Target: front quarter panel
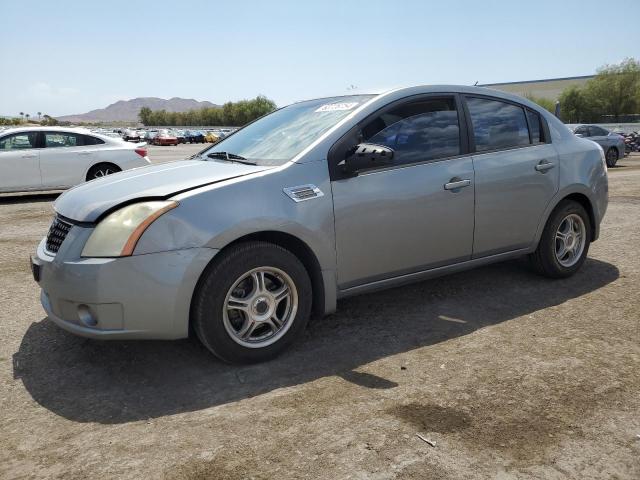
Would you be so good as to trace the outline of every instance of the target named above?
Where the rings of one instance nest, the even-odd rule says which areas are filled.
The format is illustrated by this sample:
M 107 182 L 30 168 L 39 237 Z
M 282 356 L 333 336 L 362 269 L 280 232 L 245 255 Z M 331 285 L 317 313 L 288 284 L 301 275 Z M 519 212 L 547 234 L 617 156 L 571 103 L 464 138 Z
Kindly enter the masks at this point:
M 180 203 L 179 207 L 160 217 L 144 234 L 136 247 L 135 254 L 196 247 L 222 248 L 245 235 L 267 231 L 276 231 L 291 234 L 306 243 L 315 254 L 323 270 L 335 270 L 334 230 L 332 197 L 326 161 L 300 164 L 290 163 L 282 167 L 189 191 L 173 198 Z M 283 188 L 296 186 L 314 183 L 323 192 L 323 196 L 296 203 L 283 192 Z

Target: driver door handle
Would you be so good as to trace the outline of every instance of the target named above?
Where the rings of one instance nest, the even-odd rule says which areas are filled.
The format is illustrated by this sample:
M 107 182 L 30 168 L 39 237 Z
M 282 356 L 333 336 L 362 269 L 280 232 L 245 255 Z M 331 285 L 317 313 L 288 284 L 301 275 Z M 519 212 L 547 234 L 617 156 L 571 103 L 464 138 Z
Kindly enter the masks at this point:
M 33 158 L 37 157 L 38 154 L 36 153 L 26 153 L 22 155 L 22 158 Z
M 93 153 L 90 151 L 81 151 L 77 154 L 82 155 L 90 155 Z
M 450 182 L 445 184 L 444 185 L 444 189 L 447 190 L 455 190 L 469 186 L 471 184 L 471 180 L 470 179 L 466 179 L 452 178 Z
M 555 167 L 555 164 L 546 160 L 542 160 L 535 166 L 535 170 L 543 173 Z

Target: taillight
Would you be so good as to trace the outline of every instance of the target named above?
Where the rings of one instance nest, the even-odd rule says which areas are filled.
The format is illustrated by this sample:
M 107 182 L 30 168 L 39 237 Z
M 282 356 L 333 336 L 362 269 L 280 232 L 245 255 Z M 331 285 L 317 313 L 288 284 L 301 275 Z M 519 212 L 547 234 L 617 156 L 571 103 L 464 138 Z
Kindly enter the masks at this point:
M 147 155 L 147 150 L 143 148 L 137 148 L 136 147 L 135 152 L 142 157 L 146 157 Z

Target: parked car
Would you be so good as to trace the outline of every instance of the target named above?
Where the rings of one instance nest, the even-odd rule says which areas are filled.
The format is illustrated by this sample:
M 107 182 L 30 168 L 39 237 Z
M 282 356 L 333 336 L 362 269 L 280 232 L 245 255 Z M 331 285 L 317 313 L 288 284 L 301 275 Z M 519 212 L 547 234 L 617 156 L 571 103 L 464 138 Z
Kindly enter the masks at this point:
M 125 129 L 127 130 L 124 130 L 122 138 L 126 141 L 135 141 L 137 142 L 141 140 L 139 131 L 130 129 Z
M 207 143 L 215 143 L 219 141 L 220 137 L 215 133 L 211 131 L 210 131 L 206 133 L 204 137 L 204 141 Z
M 156 130 L 148 130 L 150 131 L 146 131 L 142 139 L 142 141 L 143 141 L 149 144 L 153 144 L 154 140 L 158 133 L 158 131 Z
M 186 139 L 185 138 L 185 132 L 182 130 L 175 130 L 174 133 L 176 137 L 179 144 L 181 144 L 185 143 Z
M 124 142 L 119 138 L 114 138 L 77 128 L 41 127 L 13 128 L 0 133 L 0 191 L 5 192 L 39 190 L 65 189 L 80 183 L 124 170 L 150 164 L 146 150 Z
M 337 299 L 527 255 L 538 272 L 554 279 L 573 275 L 584 262 L 591 242 L 597 239 L 606 209 L 608 184 L 604 153 L 598 144 L 575 136 L 554 115 L 522 97 L 478 87 L 427 86 L 394 90 L 380 95 L 356 95 L 305 101 L 274 111 L 185 161 L 151 166 L 78 186 L 55 201 L 56 218 L 33 259 L 33 275 L 42 288 L 41 302 L 50 319 L 60 327 L 82 336 L 112 339 L 179 339 L 193 331 L 207 348 L 227 362 L 261 362 L 281 352 L 301 334 L 310 315 L 334 312 Z
M 170 145 L 177 146 L 178 142 L 177 138 L 173 134 L 170 130 L 160 130 L 152 142 L 156 145 L 163 146 Z
M 189 143 L 204 143 L 204 135 L 201 131 L 193 130 L 189 130 L 185 131 L 185 141 Z
M 619 159 L 625 155 L 625 140 L 623 136 L 609 131 L 598 125 L 579 125 L 574 131 L 575 134 L 593 141 L 599 144 L 605 152 L 606 163 L 608 167 L 614 167 Z

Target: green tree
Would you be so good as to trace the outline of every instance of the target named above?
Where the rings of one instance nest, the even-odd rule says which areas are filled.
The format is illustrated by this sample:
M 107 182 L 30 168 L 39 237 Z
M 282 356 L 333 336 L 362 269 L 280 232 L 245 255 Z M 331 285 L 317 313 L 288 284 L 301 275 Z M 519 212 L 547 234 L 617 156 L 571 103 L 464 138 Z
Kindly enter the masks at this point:
M 152 112 L 151 108 L 146 107 L 142 107 L 139 112 L 138 117 L 141 123 L 146 126 L 149 125 L 150 116 Z
M 254 99 L 235 102 L 227 102 L 221 107 L 206 108 L 184 112 L 167 112 L 163 110 L 153 111 L 144 106 L 140 111 L 139 116 L 141 122 L 146 126 L 199 126 L 203 125 L 214 126 L 241 126 L 276 109 L 276 104 L 265 96 L 260 95 Z
M 640 62 L 632 58 L 627 58 L 619 64 L 607 65 L 598 70 L 597 75 L 585 85 L 585 94 L 587 98 L 598 110 L 600 115 L 611 115 L 617 122 L 621 115 L 637 113 L 640 105 Z
M 53 126 L 58 124 L 58 121 L 54 118 L 46 114 L 43 115 L 42 125 Z
M 556 112 L 555 111 L 555 102 L 552 100 L 546 98 L 533 96 L 531 93 L 527 93 L 524 97 L 552 113 Z
M 594 109 L 591 101 L 582 89 L 574 85 L 565 89 L 560 96 L 559 99 L 561 107 L 561 119 L 567 123 L 582 123 L 589 122 L 592 118 Z
M 640 62 L 632 58 L 627 58 L 619 64 L 605 66 L 599 69 L 597 75 L 582 88 L 574 86 L 566 88 L 560 96 L 562 120 L 569 123 L 585 123 L 602 121 L 602 116 L 612 116 L 616 122 L 624 114 L 637 114 L 640 110 Z

